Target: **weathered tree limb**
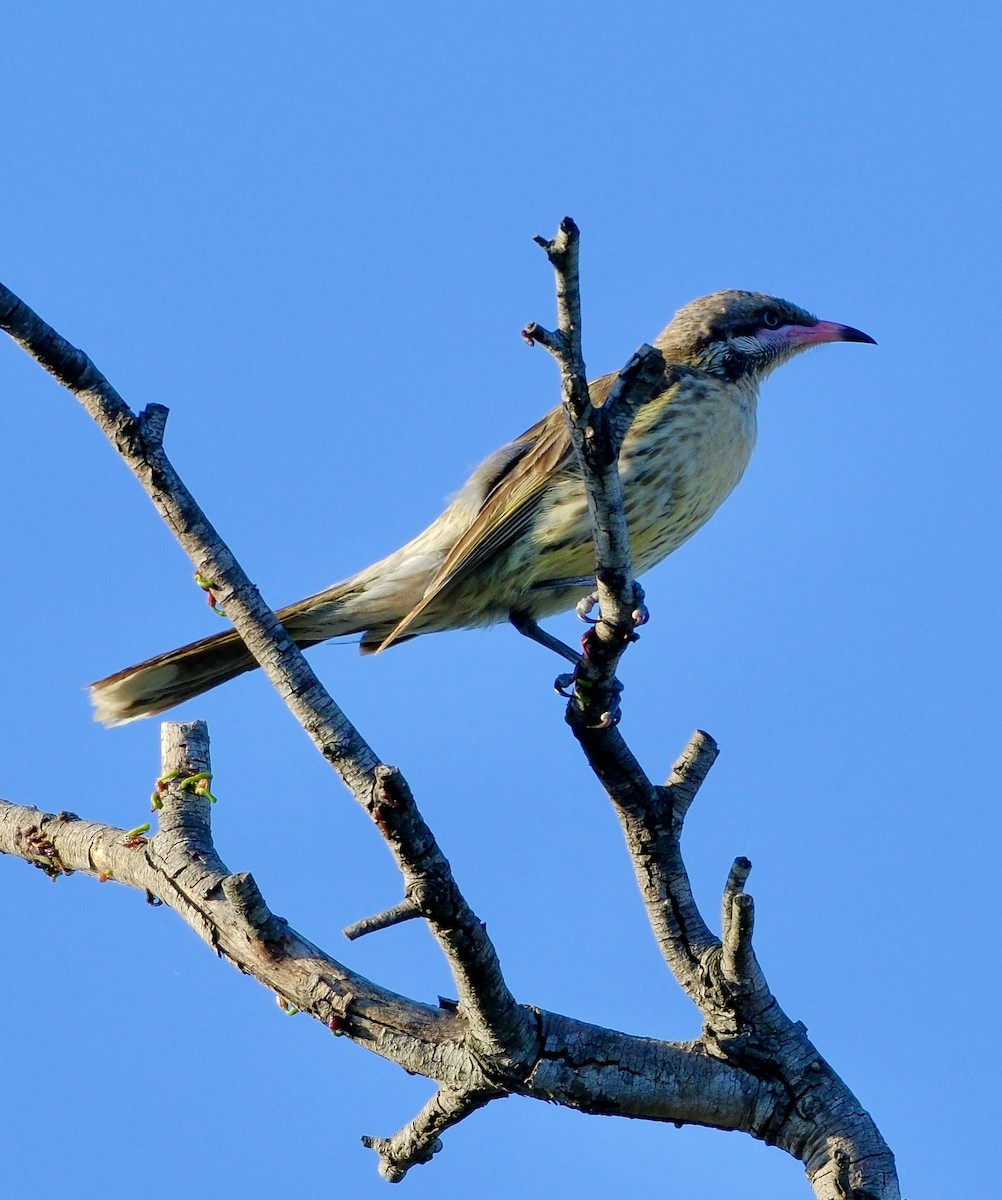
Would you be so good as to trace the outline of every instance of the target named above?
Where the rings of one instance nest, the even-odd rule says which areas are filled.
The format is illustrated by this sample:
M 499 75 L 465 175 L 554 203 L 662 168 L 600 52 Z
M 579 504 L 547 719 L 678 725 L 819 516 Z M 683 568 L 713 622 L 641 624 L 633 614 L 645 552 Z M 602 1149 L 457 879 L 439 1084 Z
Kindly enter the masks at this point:
M 805 1027 L 790 1021 L 772 995 L 752 949 L 753 901 L 743 888 L 752 864 L 742 857 L 735 861 L 723 892 L 722 941 L 713 936 L 695 905 L 679 845 L 684 816 L 718 751 L 711 737 L 697 731 L 663 788 L 652 784 L 616 729 L 615 666 L 633 635 L 631 626 L 647 619 L 640 600 L 628 618 L 626 610 L 637 595 L 631 575 L 628 533 L 617 463 L 622 434 L 637 407 L 665 387 L 663 360 L 660 373 L 652 372 L 644 346 L 616 383 L 605 406 L 596 409 L 589 399 L 582 356 L 577 226 L 565 218 L 553 240 L 535 239 L 546 251 L 557 277 L 558 333 L 551 333 L 534 324 L 524 331 L 527 339 L 541 341 L 559 362 L 564 400 L 589 500 L 597 562 L 597 594 L 601 616 L 594 641 L 585 638 L 585 663 L 575 674 L 576 688 L 566 718 L 619 817 L 653 930 L 669 967 L 705 1017 L 701 1044 L 713 1054 L 742 1065 L 764 1062 L 789 1094 L 789 1104 L 753 1133 L 802 1157 L 820 1188 L 830 1178 L 853 1181 L 846 1195 L 881 1196 L 897 1196 L 893 1157 L 864 1109 L 808 1041 Z M 623 378 L 632 368 L 644 381 L 633 387 Z M 597 693 L 605 710 L 601 719 L 592 721 Z M 618 405 L 628 408 L 625 423 L 619 425 Z
M 723 891 L 722 938 L 713 936 L 695 904 L 680 848 L 684 818 L 718 751 L 712 737 L 697 730 L 663 786 L 653 787 L 622 742 L 619 731 L 575 727 L 575 734 L 606 790 L 620 821 L 651 925 L 669 968 L 704 1016 L 703 1032 L 697 1043 L 704 1051 L 769 1079 L 783 1094 L 766 1118 L 750 1132 L 769 1144 L 779 1146 L 804 1162 L 818 1197 L 828 1200 L 899 1200 L 893 1156 L 864 1108 L 809 1041 L 805 1026 L 788 1018 L 769 988 L 752 949 L 753 902 L 743 889 L 752 865 L 745 857 L 734 861 Z M 836 1179 L 852 1178 L 852 1189 L 843 1193 Z M 834 1165 L 844 1159 L 840 1174 Z
M 815 1194 L 825 1200 L 897 1199 L 890 1152 L 858 1153 L 876 1135 L 869 1119 L 809 1044 L 800 1025 L 784 1026 L 780 1052 L 799 1059 L 800 1089 L 792 1095 L 788 1079 L 746 1034 L 738 1054 L 719 1037 L 681 1044 L 627 1035 L 535 1008 L 523 1007 L 537 1034 L 531 1061 L 514 1062 L 502 1049 L 494 1053 L 472 1044 L 465 1017 L 451 1006 L 436 1008 L 396 995 L 349 969 L 271 913 L 250 874 L 230 874 L 211 841 L 209 800 L 184 786 L 187 779 L 211 770 L 204 724 L 164 724 L 160 824 L 160 832 L 148 838 L 64 813 L 54 814 L 0 802 L 0 852 L 19 856 L 54 877 L 75 872 L 133 887 L 176 911 L 216 953 L 261 982 L 285 1002 L 409 1071 L 435 1079 L 440 1090 L 416 1118 L 390 1139 L 365 1139 L 380 1156 L 380 1170 L 387 1179 L 400 1179 L 409 1167 L 429 1160 L 443 1131 L 494 1098 L 515 1094 L 559 1103 L 585 1112 L 744 1130 L 792 1152 L 814 1170 Z M 739 974 L 728 982 L 738 990 L 745 982 Z M 839 1191 L 851 1177 L 856 1191 Z
M 383 1176 L 399 1180 L 410 1166 L 429 1160 L 441 1132 L 495 1098 L 514 1093 L 567 1105 L 585 1111 L 742 1129 L 771 1107 L 770 1085 L 689 1045 L 632 1037 L 529 1006 L 519 1009 L 533 1030 L 532 1055 L 515 1062 L 504 1045 L 495 1049 L 470 1035 L 470 1022 L 459 1008 L 436 1008 L 399 996 L 356 974 L 270 912 L 251 874 L 232 874 L 217 853 L 211 836 L 209 799 L 185 784 L 211 770 L 204 722 L 163 724 L 159 832 L 149 837 L 81 819 L 70 813 L 52 814 L 0 801 L 0 853 L 15 855 L 56 877 L 77 872 L 135 888 L 177 912 L 216 953 L 275 992 L 285 1003 L 412 1072 L 434 1079 L 440 1088 L 419 1115 L 393 1137 L 364 1139 L 379 1155 Z
M 663 957 L 680 985 L 698 1006 L 702 992 L 702 959 L 720 943 L 703 920 L 694 900 L 679 846 L 684 817 L 717 756 L 717 745 L 707 733 L 697 731 L 675 764 L 665 785 L 659 788 L 650 781 L 617 730 L 591 729 L 579 724 L 573 727 L 590 765 L 606 791 L 621 824 L 649 920 Z
M 361 1142 L 379 1155 L 379 1172 L 388 1182 L 399 1182 L 411 1166 L 426 1163 L 443 1148 L 440 1135 L 501 1094 L 493 1091 L 478 1092 L 470 1090 L 455 1092 L 442 1087 L 427 1103 L 417 1116 L 390 1138 L 364 1136 Z

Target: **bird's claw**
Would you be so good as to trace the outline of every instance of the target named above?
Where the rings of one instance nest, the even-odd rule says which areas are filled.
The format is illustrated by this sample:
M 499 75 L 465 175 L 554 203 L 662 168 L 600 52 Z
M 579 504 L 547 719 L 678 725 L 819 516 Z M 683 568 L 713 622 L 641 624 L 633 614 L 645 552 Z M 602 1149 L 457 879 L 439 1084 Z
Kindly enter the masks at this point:
M 576 672 L 560 674 L 554 681 L 554 689 L 556 693 L 567 699 L 571 698 L 576 681 Z
M 622 715 L 619 699 L 624 689 L 618 678 L 613 677 L 608 687 L 608 692 L 611 703 L 610 708 L 601 713 L 597 722 L 587 727 L 594 730 L 611 729 L 618 725 Z M 554 690 L 565 699 L 572 699 L 576 691 L 587 701 L 589 691 L 594 687 L 593 681 L 581 677 L 578 670 L 557 676 L 554 682 Z
M 633 585 L 634 594 L 633 599 L 633 608 L 630 615 L 635 629 L 647 623 L 650 618 L 650 614 L 644 602 L 645 596 L 643 589 L 639 583 L 634 580 Z M 597 623 L 598 619 L 590 615 L 599 602 L 598 592 L 594 592 L 580 599 L 575 606 L 576 614 L 581 620 L 593 625 Z
M 622 712 L 619 700 L 624 690 L 624 686 L 618 678 L 614 676 L 609 683 L 606 700 L 609 705 L 608 709 L 602 711 L 597 722 L 588 728 L 595 730 L 603 730 L 615 728 L 621 720 Z
M 645 603 L 645 593 L 643 588 L 637 580 L 633 580 L 633 590 L 634 594 L 633 598 L 634 606 L 631 616 L 635 627 L 639 627 L 649 622 L 650 614 Z
M 557 693 L 568 699 L 572 697 L 575 688 L 586 690 L 593 686 L 592 681 L 586 678 L 582 678 L 580 672 L 582 666 L 588 657 L 586 652 L 571 672 L 559 675 L 554 682 L 554 688 Z M 585 648 L 585 640 L 583 637 L 582 642 L 583 648 Z
M 581 620 L 591 624 L 596 624 L 596 618 L 593 618 L 589 615 L 599 602 L 599 598 L 597 592 L 593 592 L 578 601 L 575 607 L 576 614 Z

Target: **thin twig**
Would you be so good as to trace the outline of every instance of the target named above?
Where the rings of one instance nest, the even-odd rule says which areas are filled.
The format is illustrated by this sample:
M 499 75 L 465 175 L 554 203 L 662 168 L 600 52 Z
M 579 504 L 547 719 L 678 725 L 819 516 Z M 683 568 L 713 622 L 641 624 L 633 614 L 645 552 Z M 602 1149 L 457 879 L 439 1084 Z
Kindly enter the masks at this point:
M 363 1145 L 379 1154 L 379 1174 L 389 1182 L 400 1182 L 412 1166 L 427 1163 L 442 1147 L 440 1135 L 502 1094 L 492 1090 L 455 1092 L 441 1088 L 411 1121 L 390 1138 L 362 1136 Z
M 595 555 L 599 619 L 583 640 L 584 655 L 577 667 L 575 696 L 569 708 L 569 719 L 586 726 L 610 728 L 619 721 L 619 688 L 614 673 L 625 648 L 635 637 L 635 628 L 647 619 L 642 590 L 633 577 L 631 551 L 618 463 L 622 441 L 638 408 L 667 387 L 663 354 L 645 344 L 632 356 L 603 398 L 593 397 L 587 382 L 581 343 L 581 312 L 579 282 L 579 230 L 570 218 L 563 219 L 553 240 L 534 239 L 545 249 L 556 277 L 558 328 L 554 333 L 533 322 L 522 332 L 529 342 L 539 341 L 556 359 L 561 373 L 561 389 L 573 444 L 580 463 L 588 501 Z
M 344 928 L 343 936 L 352 941 L 371 933 L 383 930 L 422 916 L 420 906 L 416 900 L 408 898 L 382 912 L 362 919 Z

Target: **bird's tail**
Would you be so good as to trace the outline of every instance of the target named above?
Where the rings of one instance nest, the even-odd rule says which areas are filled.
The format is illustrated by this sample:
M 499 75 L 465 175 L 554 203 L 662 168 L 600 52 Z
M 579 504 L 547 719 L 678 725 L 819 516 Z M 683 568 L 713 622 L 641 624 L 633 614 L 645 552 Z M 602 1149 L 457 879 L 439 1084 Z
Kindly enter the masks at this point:
M 88 686 L 96 720 L 110 727 L 157 714 L 256 668 L 257 664 L 236 632 L 231 629 L 149 659 Z M 365 633 L 362 650 L 374 649 L 402 614 L 394 607 L 383 616 L 374 612 L 371 597 L 365 597 L 365 587 L 357 578 L 275 613 L 299 648 L 305 648 L 334 637 Z
M 233 678 L 257 665 L 236 632 L 231 630 L 195 642 L 128 668 L 90 685 L 88 689 L 95 712 L 95 719 L 106 725 L 114 726 L 159 713 Z

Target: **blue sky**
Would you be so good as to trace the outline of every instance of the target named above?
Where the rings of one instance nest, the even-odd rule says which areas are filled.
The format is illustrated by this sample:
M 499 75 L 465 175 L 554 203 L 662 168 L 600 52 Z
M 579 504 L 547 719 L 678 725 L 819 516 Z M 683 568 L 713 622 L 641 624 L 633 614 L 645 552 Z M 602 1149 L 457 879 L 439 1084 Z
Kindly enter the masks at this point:
M 132 405 L 169 404 L 168 452 L 265 595 L 277 607 L 350 574 L 415 534 L 483 456 L 557 402 L 554 366 L 517 336 L 526 320 L 552 321 L 551 272 L 530 239 L 570 213 L 582 227 L 586 358 L 593 375 L 617 368 L 689 298 L 726 286 L 769 291 L 873 334 L 880 346 L 832 346 L 800 358 L 765 385 L 757 451 L 741 487 L 702 533 L 645 579 L 653 620 L 623 666 L 626 736 L 652 774 L 663 774 L 696 725 L 713 732 L 723 752 L 689 820 L 686 859 L 709 920 L 734 855 L 752 858 L 759 956 L 778 997 L 869 1109 L 897 1155 L 906 1196 L 994 1197 L 999 694 L 999 16 L 992 5 L 582 5 L 76 4 L 41 1 L 5 12 L 0 42 L 5 101 L 0 144 L 5 211 L 0 278 L 95 359 Z M 8 1195 L 33 1196 L 39 1178 L 72 1175 L 69 1193 L 120 1200 L 165 1145 L 181 1159 L 142 1182 L 148 1200 L 175 1194 L 179 1169 L 189 1193 L 386 1195 L 360 1134 L 389 1134 L 413 1115 L 431 1089 L 305 1020 L 283 1018 L 266 992 L 214 958 L 176 918 L 122 889 L 74 877 L 53 886 L 15 861 L 0 862 L 6 950 L 3 1117 Z M 339 645 L 313 652 L 321 676 L 383 758 L 402 766 L 522 1000 L 635 1033 L 694 1037 L 698 1018 L 658 960 L 614 819 L 567 733 L 549 684 L 560 665 L 506 628 L 421 639 L 370 661 Z M 216 628 L 185 562 L 139 489 L 77 406 L 9 342 L 0 344 L 4 730 L 0 795 L 129 827 L 143 820 L 159 751 L 155 721 L 108 732 L 91 723 L 83 683 Z M 399 899 L 400 883 L 382 843 L 260 679 L 249 676 L 180 711 L 208 719 L 214 747 L 217 846 L 232 870 L 252 869 L 273 909 L 360 972 L 422 1000 L 451 990 L 441 955 L 416 923 L 346 946 L 340 928 Z M 599 1119 L 515 1099 L 490 1106 L 448 1136 L 445 1152 L 403 1184 L 412 1197 L 604 1196 L 666 1187 L 680 1197 L 809 1195 L 799 1164 L 742 1136 Z

